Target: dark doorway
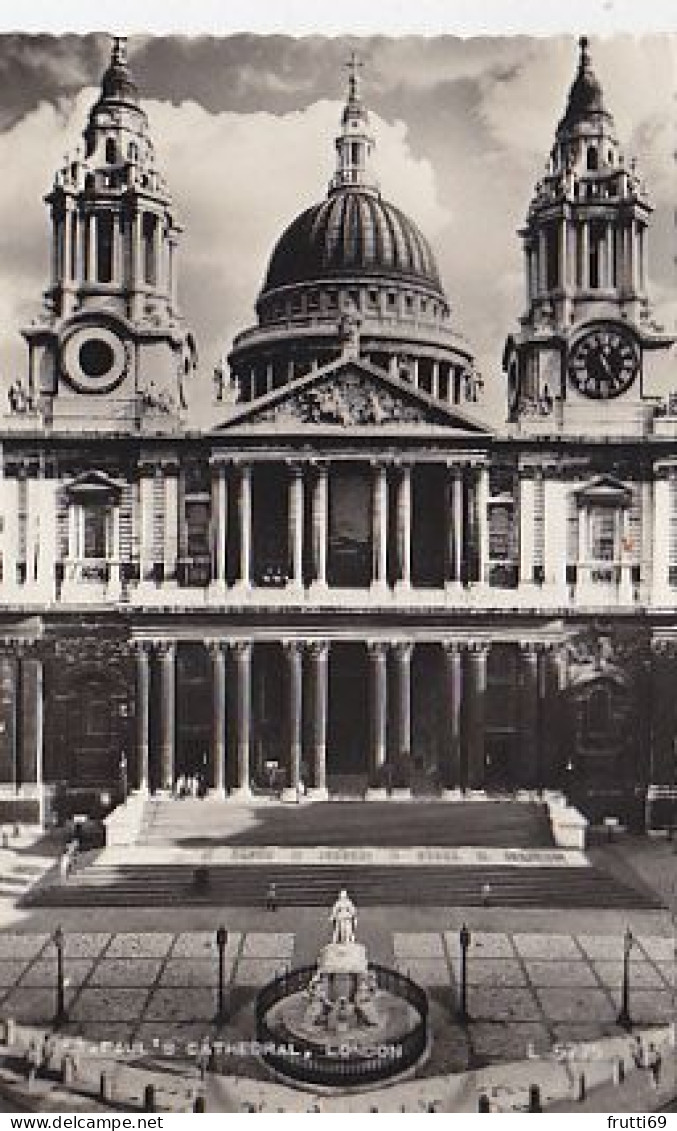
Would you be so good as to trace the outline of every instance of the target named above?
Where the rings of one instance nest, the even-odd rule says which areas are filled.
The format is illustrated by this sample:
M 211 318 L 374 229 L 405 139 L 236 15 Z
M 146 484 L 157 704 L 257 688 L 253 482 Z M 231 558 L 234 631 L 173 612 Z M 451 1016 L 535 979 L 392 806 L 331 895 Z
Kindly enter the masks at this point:
M 336 792 L 360 792 L 366 787 L 369 753 L 369 690 L 367 651 L 361 643 L 332 644 L 329 663 L 329 693 L 327 770 L 329 790 Z

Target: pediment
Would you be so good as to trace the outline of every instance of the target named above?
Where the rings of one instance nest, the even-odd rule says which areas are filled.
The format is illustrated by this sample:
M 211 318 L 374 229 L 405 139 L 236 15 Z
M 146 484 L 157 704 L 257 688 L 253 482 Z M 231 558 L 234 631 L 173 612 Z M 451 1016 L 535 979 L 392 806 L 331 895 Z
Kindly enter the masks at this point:
M 380 430 L 424 427 L 445 428 L 468 434 L 480 434 L 488 431 L 485 427 L 454 406 L 448 406 L 402 379 L 393 377 L 361 359 L 340 359 L 330 365 L 311 373 L 238 408 L 228 420 L 214 430 L 220 432 L 233 429 L 284 430 L 309 429 L 338 431 L 356 429 Z
M 617 506 L 627 506 L 631 504 L 632 496 L 630 489 L 622 481 L 611 475 L 600 475 L 590 480 L 577 490 L 576 494 L 579 502 L 590 504 L 596 503 Z
M 103 472 L 95 469 L 90 471 L 84 472 L 66 483 L 64 488 L 68 494 L 73 496 L 84 495 L 109 495 L 119 493 L 122 488 L 122 483 Z

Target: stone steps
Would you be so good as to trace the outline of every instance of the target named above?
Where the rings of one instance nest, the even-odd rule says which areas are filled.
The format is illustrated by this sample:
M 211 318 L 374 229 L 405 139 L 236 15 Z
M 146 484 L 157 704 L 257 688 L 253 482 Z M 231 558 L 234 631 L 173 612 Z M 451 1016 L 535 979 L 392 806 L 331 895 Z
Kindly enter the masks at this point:
M 328 865 L 308 866 L 286 865 L 214 865 L 209 868 L 210 881 L 208 891 L 195 890 L 193 865 L 144 866 L 140 865 L 109 866 L 93 863 L 73 875 L 66 883 L 34 891 L 27 901 L 34 906 L 164 906 L 189 903 L 263 907 L 268 884 L 275 883 L 281 906 L 327 906 L 346 885 L 359 906 L 479 906 L 487 902 L 492 906 L 547 908 L 651 909 L 660 907 L 660 901 L 648 891 L 619 881 L 596 868 L 569 868 L 489 866 L 423 866 L 412 868 L 366 865 Z M 482 890 L 488 883 L 490 890 L 488 897 Z

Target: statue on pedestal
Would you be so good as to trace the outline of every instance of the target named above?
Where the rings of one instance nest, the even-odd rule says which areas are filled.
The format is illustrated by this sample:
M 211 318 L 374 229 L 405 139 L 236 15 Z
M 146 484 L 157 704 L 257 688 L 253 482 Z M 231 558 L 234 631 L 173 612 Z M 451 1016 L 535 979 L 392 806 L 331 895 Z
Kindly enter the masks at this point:
M 330 921 L 333 929 L 332 942 L 340 944 L 350 944 L 356 942 L 356 909 L 347 892 L 344 888 L 339 894 L 330 914 Z

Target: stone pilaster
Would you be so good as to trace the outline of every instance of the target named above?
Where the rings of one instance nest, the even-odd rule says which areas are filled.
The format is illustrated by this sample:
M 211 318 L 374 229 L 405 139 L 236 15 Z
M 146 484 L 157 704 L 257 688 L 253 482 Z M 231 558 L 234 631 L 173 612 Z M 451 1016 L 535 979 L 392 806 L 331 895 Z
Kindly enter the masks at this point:
M 239 547 L 237 584 L 245 587 L 249 586 L 251 578 L 251 547 L 252 525 L 251 488 L 251 466 L 245 462 L 238 466 L 238 505 Z

